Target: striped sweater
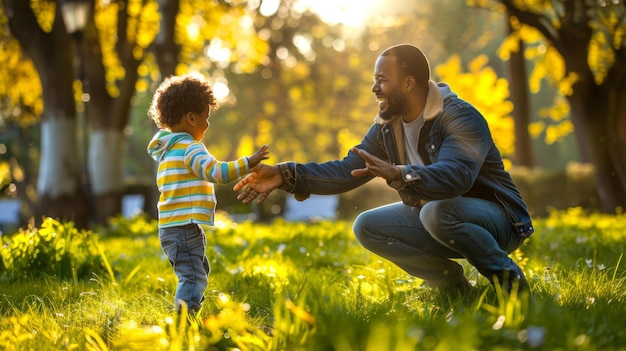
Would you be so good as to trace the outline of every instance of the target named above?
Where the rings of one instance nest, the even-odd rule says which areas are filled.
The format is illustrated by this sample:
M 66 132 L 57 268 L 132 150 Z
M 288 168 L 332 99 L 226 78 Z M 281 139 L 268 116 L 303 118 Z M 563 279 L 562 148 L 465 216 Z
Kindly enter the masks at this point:
M 159 216 L 158 223 L 159 228 L 177 226 L 192 223 L 213 225 L 214 212 L 217 202 L 214 190 L 214 183 L 225 184 L 232 182 L 249 173 L 250 168 L 247 157 L 243 157 L 235 161 L 227 162 L 218 161 L 214 156 L 210 154 L 203 143 L 194 140 L 189 133 L 174 133 L 164 130 L 159 130 L 148 145 L 148 152 L 152 158 L 159 162 L 156 180 L 160 194 L 158 205 Z

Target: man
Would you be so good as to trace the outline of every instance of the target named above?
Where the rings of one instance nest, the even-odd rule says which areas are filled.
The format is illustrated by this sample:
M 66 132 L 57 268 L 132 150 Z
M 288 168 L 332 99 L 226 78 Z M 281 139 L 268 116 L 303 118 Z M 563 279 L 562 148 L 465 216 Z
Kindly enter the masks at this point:
M 513 288 L 526 288 L 526 280 L 519 266 L 508 256 L 534 231 L 526 205 L 508 173 L 504 169 L 500 153 L 494 143 L 486 121 L 474 107 L 461 99 L 444 83 L 436 83 L 431 80 L 428 61 L 420 49 L 412 45 L 403 44 L 387 48 L 376 60 L 372 90 L 379 104 L 379 112 L 362 142 L 351 150 L 344 159 L 320 163 L 280 163 L 274 166 L 259 165 L 255 171 L 235 185 L 234 191 L 243 190 L 237 198 L 247 203 L 258 197 L 259 204 L 276 188 L 295 194 L 297 200 L 304 200 L 311 194 L 337 194 L 351 190 L 376 177 L 381 177 L 400 194 L 402 201 L 363 212 L 356 218 L 353 229 L 358 240 L 364 247 L 394 263 L 410 274 L 424 280 L 427 285 L 448 294 L 464 293 L 472 289 L 460 265 L 450 258 L 464 258 L 494 285 L 499 283 L 509 294 Z

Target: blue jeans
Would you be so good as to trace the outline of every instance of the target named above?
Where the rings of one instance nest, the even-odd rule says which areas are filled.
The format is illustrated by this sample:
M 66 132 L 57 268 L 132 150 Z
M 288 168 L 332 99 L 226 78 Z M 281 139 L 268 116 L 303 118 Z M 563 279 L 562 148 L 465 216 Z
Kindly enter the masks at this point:
M 204 292 L 208 284 L 208 276 L 210 272 L 210 266 L 206 254 L 206 237 L 204 232 L 198 224 L 190 224 L 181 226 L 165 228 L 159 228 L 159 237 L 162 249 L 171 264 L 178 279 L 178 284 L 175 295 L 175 306 L 177 311 L 180 311 L 180 301 L 183 301 L 187 306 L 190 312 L 196 312 L 200 307 L 204 298 Z
M 504 210 L 496 203 L 482 199 L 466 197 L 457 197 L 448 199 L 431 201 L 419 210 L 405 205 L 399 202 L 363 212 L 356 218 L 353 229 L 358 241 L 367 249 L 393 262 L 408 273 L 424 280 L 431 286 L 447 286 L 466 281 L 462 266 L 450 258 L 464 258 L 492 283 L 495 275 L 501 281 L 503 274 L 520 269 L 508 254 L 517 249 L 524 239 L 518 235 Z

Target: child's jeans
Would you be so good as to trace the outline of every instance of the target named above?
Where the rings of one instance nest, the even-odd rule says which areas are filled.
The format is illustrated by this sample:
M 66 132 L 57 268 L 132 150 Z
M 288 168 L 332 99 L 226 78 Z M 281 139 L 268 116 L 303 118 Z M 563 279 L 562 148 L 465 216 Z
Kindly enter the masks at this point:
M 178 284 L 175 295 L 175 306 L 177 311 L 180 312 L 181 300 L 187 305 L 189 312 L 194 313 L 198 311 L 204 298 L 204 292 L 208 284 L 208 276 L 210 272 L 210 266 L 206 254 L 206 237 L 204 232 L 198 224 L 189 224 L 180 226 L 164 228 L 159 228 L 159 237 L 162 249 L 173 267 L 178 280 Z

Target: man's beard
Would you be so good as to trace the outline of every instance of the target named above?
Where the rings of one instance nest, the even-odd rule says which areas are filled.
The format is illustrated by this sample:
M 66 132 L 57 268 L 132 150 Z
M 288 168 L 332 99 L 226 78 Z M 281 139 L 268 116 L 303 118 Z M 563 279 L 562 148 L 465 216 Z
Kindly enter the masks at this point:
M 379 116 L 384 120 L 388 121 L 392 119 L 396 116 L 401 115 L 405 105 L 405 96 L 399 93 L 393 92 L 387 97 L 386 106 L 385 110 L 379 110 Z

